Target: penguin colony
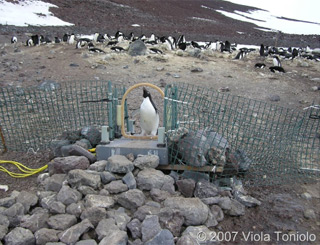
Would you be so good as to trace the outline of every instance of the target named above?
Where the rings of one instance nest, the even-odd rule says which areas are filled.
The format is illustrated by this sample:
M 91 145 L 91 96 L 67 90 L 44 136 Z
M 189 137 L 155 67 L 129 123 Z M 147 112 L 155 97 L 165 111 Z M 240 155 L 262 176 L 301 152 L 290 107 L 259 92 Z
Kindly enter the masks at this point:
M 50 36 L 37 35 L 33 35 L 28 39 L 26 41 L 26 46 L 35 46 L 50 43 L 66 43 L 70 45 L 75 45 L 76 49 L 81 49 L 87 47 L 90 53 L 105 53 L 105 47 L 115 52 L 126 52 L 126 49 L 120 46 L 124 42 L 129 43 L 139 39 L 145 43 L 150 54 L 164 54 L 164 50 L 186 50 L 187 48 L 191 48 L 203 50 L 212 50 L 224 53 L 230 53 L 237 52 L 237 53 L 233 60 L 240 60 L 246 57 L 250 53 L 257 50 L 254 48 L 237 48 L 237 44 L 232 44 L 228 41 L 223 42 L 219 41 L 202 42 L 192 41 L 186 41 L 185 35 L 180 35 L 177 39 L 172 36 L 164 36 L 160 37 L 153 34 L 149 37 L 144 36 L 146 35 L 135 36 L 132 31 L 128 36 L 119 30 L 114 36 L 107 34 L 96 33 L 91 35 L 86 35 L 64 34 L 63 38 L 55 37 L 53 40 Z M 297 57 L 311 60 L 320 61 L 320 52 L 315 52 L 308 46 L 305 48 L 281 48 L 270 46 L 265 46 L 261 43 L 259 51 L 260 56 L 263 60 L 268 57 L 273 57 L 273 66 L 268 67 L 271 72 L 280 72 L 284 73 L 285 71 L 281 64 L 281 60 L 292 60 Z M 255 68 L 264 69 L 267 64 L 261 63 L 256 63 Z M 17 43 L 17 37 L 13 36 L 10 43 Z M 99 43 L 101 48 L 95 47 Z

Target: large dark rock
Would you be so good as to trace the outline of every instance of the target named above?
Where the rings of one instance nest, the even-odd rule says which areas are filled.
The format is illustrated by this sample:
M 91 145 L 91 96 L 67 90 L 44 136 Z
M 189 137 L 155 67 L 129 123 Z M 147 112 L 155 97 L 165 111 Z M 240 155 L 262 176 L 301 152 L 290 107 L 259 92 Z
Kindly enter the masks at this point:
M 4 240 L 6 245 L 34 245 L 36 240 L 34 236 L 30 230 L 20 227 L 16 227 L 5 236 Z
M 61 157 L 55 158 L 51 161 L 48 164 L 49 175 L 67 173 L 71 170 L 78 169 L 86 169 L 89 167 L 90 163 L 88 159 L 86 157 L 82 156 L 70 156 L 66 157 Z
M 200 199 L 205 198 L 213 197 L 218 195 L 218 189 L 215 185 L 208 181 L 202 180 L 201 180 L 197 182 L 196 185 L 194 192 L 194 196 L 200 198 Z
M 79 169 L 74 169 L 69 172 L 68 175 L 67 179 L 69 184 L 73 187 L 85 186 L 89 186 L 93 188 L 93 189 L 97 189 L 99 188 L 101 184 L 101 180 L 100 175 L 91 174 L 83 170 Z
M 108 158 L 108 161 L 106 165 L 106 169 L 105 170 L 110 172 L 113 173 L 127 173 L 133 171 L 134 167 L 133 163 L 124 156 L 120 155 L 115 155 Z
M 117 202 L 122 206 L 130 210 L 134 210 L 143 205 L 145 202 L 146 197 L 142 191 L 137 189 L 133 189 L 122 193 L 118 196 Z
M 87 126 L 87 127 L 82 128 L 81 133 L 82 136 L 90 142 L 92 146 L 96 146 L 101 140 L 101 134 L 97 128 L 91 126 Z
M 146 50 L 147 50 L 146 46 L 143 41 L 139 40 L 135 40 L 137 41 L 132 42 L 129 47 L 128 52 L 129 55 L 133 56 L 137 56 L 144 55 L 146 54 Z
M 178 189 L 181 193 L 183 195 L 186 197 L 192 197 L 194 192 L 196 182 L 194 180 L 190 179 L 180 179 L 182 180 L 177 180 L 176 183 L 178 187 Z
M 91 222 L 87 219 L 84 219 L 79 223 L 62 232 L 58 235 L 61 242 L 63 242 L 67 244 L 71 244 L 76 242 L 79 240 L 80 236 L 86 232 L 90 229 L 93 229 L 94 227 Z

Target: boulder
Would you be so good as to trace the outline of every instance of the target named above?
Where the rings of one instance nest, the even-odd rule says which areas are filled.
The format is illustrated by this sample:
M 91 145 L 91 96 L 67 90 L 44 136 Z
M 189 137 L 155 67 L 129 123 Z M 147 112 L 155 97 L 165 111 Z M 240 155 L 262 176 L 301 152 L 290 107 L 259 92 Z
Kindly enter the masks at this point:
M 100 175 L 91 174 L 83 170 L 79 169 L 74 169 L 76 170 L 71 170 L 68 174 L 67 179 L 69 184 L 73 187 L 78 187 L 83 185 L 92 187 L 93 189 L 97 189 L 99 188 L 101 184 L 101 180 Z
M 87 219 L 84 219 L 79 223 L 60 233 L 59 234 L 58 236 L 61 242 L 68 244 L 74 243 L 78 241 L 81 235 L 89 230 L 94 228 L 94 227 L 91 222 Z
M 136 180 L 133 174 L 131 173 L 133 172 L 128 172 L 122 179 L 122 181 L 126 184 L 129 189 L 135 189 L 136 187 Z
M 145 242 L 151 239 L 157 235 L 161 230 L 161 227 L 159 223 L 159 219 L 158 216 L 154 215 L 147 215 L 143 221 L 141 227 L 142 238 L 142 242 Z
M 86 157 L 82 156 L 70 156 L 66 157 L 62 157 L 54 158 L 50 163 L 49 161 L 48 166 L 49 174 L 51 175 L 56 174 L 67 173 L 71 170 L 78 169 L 86 169 L 89 167 L 90 163 L 88 159 Z
M 146 54 L 146 50 L 147 50 L 146 46 L 143 41 L 142 41 L 138 39 L 138 40 L 135 41 L 131 43 L 128 50 L 128 54 L 131 56 L 137 56 L 144 55 Z
M 143 205 L 145 202 L 146 197 L 142 191 L 137 189 L 133 189 L 122 193 L 118 196 L 117 202 L 122 206 L 130 210 L 134 210 Z
M 97 195 L 89 194 L 91 195 L 86 195 L 85 200 L 84 198 L 85 205 L 87 208 L 96 207 L 105 208 L 107 209 L 113 207 L 114 203 L 114 201 L 112 197 L 108 196 Z
M 34 233 L 35 238 L 36 240 L 36 244 L 39 245 L 44 245 L 48 243 L 49 242 L 57 242 L 59 241 L 58 234 L 61 231 L 57 230 L 45 228 L 42 228 Z
M 194 198 L 174 197 L 168 197 L 164 202 L 164 206 L 173 209 L 179 210 L 185 219 L 185 220 L 184 224 L 188 226 L 199 225 L 201 225 L 205 223 L 208 217 L 209 209 L 199 198 Z
M 75 203 L 81 200 L 82 196 L 82 194 L 76 190 L 69 187 L 70 186 L 64 185 L 60 190 L 57 195 L 57 200 L 65 205 L 70 205 L 71 203 Z
M 192 197 L 194 192 L 196 182 L 192 179 L 180 179 L 182 180 L 177 180 L 176 183 L 178 187 L 178 189 L 181 193 L 183 196 L 188 197 Z
M 92 126 L 88 126 L 83 128 L 82 127 L 81 134 L 82 136 L 89 141 L 92 146 L 95 146 L 100 143 L 101 139 L 101 132 L 100 134 L 99 130 Z
M 149 168 L 154 168 L 158 167 L 159 163 L 159 156 L 155 155 L 140 155 L 133 161 L 134 166 L 140 169 Z
M 208 181 L 202 180 L 201 180 L 197 182 L 196 185 L 194 192 L 194 196 L 200 198 L 200 199 L 204 198 L 213 197 L 218 195 L 218 188 L 213 184 Z
M 77 223 L 77 219 L 75 215 L 67 214 L 57 214 L 59 215 L 54 215 L 49 218 L 47 222 L 49 226 L 49 228 L 57 230 L 65 230 L 69 228 Z
M 146 168 L 141 171 L 138 174 L 136 178 L 138 188 L 142 190 L 150 190 L 154 188 L 160 189 L 164 189 L 162 188 L 170 186 L 174 191 L 174 179 L 170 176 L 166 175 L 162 172 L 158 170 L 151 168 Z
M 125 184 L 124 184 L 122 180 L 117 180 L 113 181 L 103 187 L 110 193 L 113 194 L 115 194 L 127 191 L 128 190 L 128 186 Z
M 124 156 L 120 155 L 115 155 L 108 158 L 108 162 L 107 162 L 105 170 L 110 172 L 113 173 L 127 173 L 133 171 L 134 167 L 133 163 Z
M 16 227 L 7 234 L 4 239 L 6 245 L 34 245 L 36 241 L 34 236 L 32 232 L 30 230 L 20 227 Z

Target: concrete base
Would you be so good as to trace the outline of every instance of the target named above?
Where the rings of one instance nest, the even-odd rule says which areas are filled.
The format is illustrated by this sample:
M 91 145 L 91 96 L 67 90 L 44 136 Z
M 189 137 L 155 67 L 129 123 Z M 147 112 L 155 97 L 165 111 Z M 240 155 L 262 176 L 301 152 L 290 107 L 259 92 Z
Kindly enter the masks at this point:
M 122 138 L 120 139 L 116 139 L 109 144 L 105 145 L 98 145 L 96 148 L 96 154 L 97 160 L 107 160 L 110 156 L 117 155 L 126 155 L 132 152 L 136 158 L 138 154 L 146 155 L 150 154 L 155 155 L 159 155 L 160 165 L 168 165 L 168 151 L 167 147 L 158 147 L 157 144 L 159 142 L 152 140 L 135 140 Z

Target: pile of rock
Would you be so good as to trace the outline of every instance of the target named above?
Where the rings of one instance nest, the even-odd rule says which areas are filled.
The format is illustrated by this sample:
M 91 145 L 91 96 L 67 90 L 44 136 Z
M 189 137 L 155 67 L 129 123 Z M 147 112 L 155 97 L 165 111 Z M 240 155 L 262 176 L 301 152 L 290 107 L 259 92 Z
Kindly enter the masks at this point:
M 161 171 L 155 169 L 159 163 L 158 155 L 138 156 L 135 160 L 132 154 L 127 156 L 115 155 L 106 160 L 97 161 L 91 164 L 85 156 L 76 156 L 58 157 L 48 163 L 48 173 L 44 173 L 38 176 L 39 189 L 36 194 L 25 191 L 13 191 L 11 196 L 0 200 L 0 241 L 7 245 L 28 244 L 146 244 L 198 244 L 199 239 L 210 239 L 210 232 L 215 229 L 225 216 L 239 216 L 245 214 L 245 208 L 260 205 L 259 201 L 247 195 L 240 181 L 235 182 L 230 190 L 223 189 L 203 179 L 197 181 L 180 176 L 174 172 L 167 176 Z

